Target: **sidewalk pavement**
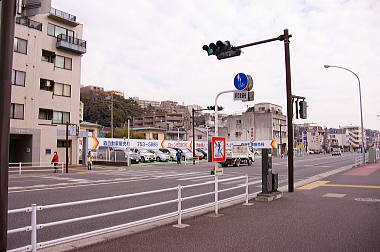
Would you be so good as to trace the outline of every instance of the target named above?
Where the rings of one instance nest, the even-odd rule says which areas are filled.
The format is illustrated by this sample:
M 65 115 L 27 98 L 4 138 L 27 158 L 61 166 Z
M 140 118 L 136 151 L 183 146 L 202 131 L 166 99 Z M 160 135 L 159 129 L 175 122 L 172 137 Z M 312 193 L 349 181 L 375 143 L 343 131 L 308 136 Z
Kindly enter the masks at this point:
M 339 173 L 296 189 L 294 193 L 284 193 L 283 198 L 272 202 L 254 202 L 253 206 L 237 205 L 221 210 L 223 216 L 216 218 L 212 218 L 207 215 L 192 218 L 184 221 L 189 227 L 181 229 L 175 228 L 170 225 L 131 235 L 76 250 L 81 252 L 94 251 L 196 251 L 355 251 L 380 251 L 380 163 L 376 163 Z

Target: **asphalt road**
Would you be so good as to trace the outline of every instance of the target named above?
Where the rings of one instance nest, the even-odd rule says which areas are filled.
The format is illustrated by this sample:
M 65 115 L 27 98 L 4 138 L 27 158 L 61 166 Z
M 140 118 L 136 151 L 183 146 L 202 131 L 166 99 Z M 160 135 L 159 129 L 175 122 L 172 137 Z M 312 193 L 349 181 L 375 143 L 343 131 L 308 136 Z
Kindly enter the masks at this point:
M 208 163 L 202 163 L 198 165 L 183 165 L 169 164 L 134 166 L 129 168 L 107 167 L 94 167 L 93 172 L 78 172 L 67 174 L 44 174 L 37 176 L 11 176 L 9 183 L 9 209 L 26 207 L 33 203 L 40 205 L 44 205 L 119 195 L 165 188 L 211 181 L 215 178 L 208 173 L 214 164 Z M 45 241 L 107 227 L 175 211 L 177 205 L 174 203 L 157 207 L 67 224 L 59 225 L 38 231 L 38 241 Z M 170 192 L 125 199 L 39 211 L 37 219 L 39 223 L 44 223 L 111 211 L 168 200 L 175 199 L 178 191 L 174 190 Z M 354 163 L 354 154 L 345 154 L 334 158 L 329 155 L 313 155 L 295 159 L 295 182 L 306 179 L 312 176 Z M 261 160 L 257 159 L 253 166 L 227 167 L 220 179 L 234 177 L 248 174 L 250 183 L 250 194 L 261 190 Z M 287 159 L 273 159 L 273 172 L 279 173 L 279 182 L 280 186 L 287 184 Z M 9 229 L 30 225 L 30 214 L 13 214 L 9 216 Z M 9 248 L 24 246 L 30 241 L 29 232 L 8 235 Z M 206 197 L 185 201 L 183 207 L 187 208 L 213 201 L 213 196 Z M 184 197 L 213 190 L 213 185 L 209 185 L 184 191 Z M 244 188 L 220 194 L 221 199 L 243 193 Z M 243 183 L 244 180 L 221 183 L 221 188 L 233 187 Z

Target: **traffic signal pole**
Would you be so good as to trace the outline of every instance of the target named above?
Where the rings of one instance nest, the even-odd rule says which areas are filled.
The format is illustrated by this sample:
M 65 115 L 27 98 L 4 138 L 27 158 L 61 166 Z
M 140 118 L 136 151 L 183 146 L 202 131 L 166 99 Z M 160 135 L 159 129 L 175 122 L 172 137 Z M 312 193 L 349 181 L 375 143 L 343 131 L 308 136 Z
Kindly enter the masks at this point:
M 226 90 L 228 91 L 223 91 L 217 94 L 216 98 L 215 99 L 215 114 L 214 118 L 215 122 L 214 124 L 215 128 L 215 137 L 218 137 L 218 108 L 217 101 L 220 95 L 226 93 L 232 93 L 236 91 L 237 90 Z M 218 167 L 218 163 L 216 162 L 215 161 L 214 171 L 214 175 L 217 176 L 217 175 L 216 171 Z M 211 146 L 212 148 L 214 147 L 212 146 Z
M 293 132 L 293 106 L 292 99 L 291 82 L 290 59 L 289 38 L 293 36 L 289 34 L 287 29 L 285 29 L 283 34 L 275 38 L 259 41 L 234 47 L 227 41 L 229 46 L 221 46 L 219 40 L 216 44 L 212 43 L 209 46 L 205 45 L 201 48 L 206 51 L 207 51 L 209 56 L 213 55 L 217 56 L 217 59 L 223 59 L 231 57 L 240 56 L 239 50 L 243 48 L 275 41 L 284 41 L 285 59 L 286 83 L 287 105 L 287 112 L 288 146 L 288 192 L 294 192 L 294 153 L 293 149 L 294 145 L 293 140 L 294 139 Z M 217 123 L 217 108 L 216 106 L 215 115 L 215 136 L 219 135 L 218 134 Z M 221 93 L 219 93 L 215 101 L 215 105 L 218 97 Z
M 1 0 L 1 17 L 0 40 L 0 118 L 1 122 L 0 133 L 0 251 L 7 251 L 7 227 L 8 205 L 8 177 L 9 155 L 9 144 L 10 122 L 11 90 L 11 79 L 13 56 L 15 22 L 16 4 L 15 0 Z

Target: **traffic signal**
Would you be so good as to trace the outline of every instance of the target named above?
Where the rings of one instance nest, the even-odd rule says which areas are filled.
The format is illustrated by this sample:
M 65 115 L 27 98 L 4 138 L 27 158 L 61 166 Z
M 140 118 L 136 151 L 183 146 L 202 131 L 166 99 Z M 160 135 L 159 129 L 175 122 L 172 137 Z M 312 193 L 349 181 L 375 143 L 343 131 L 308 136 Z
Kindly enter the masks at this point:
M 303 119 L 307 119 L 307 105 L 306 101 L 300 101 L 299 104 L 299 110 L 300 118 Z
M 208 56 L 213 55 L 217 56 L 218 60 L 231 57 L 238 56 L 241 54 L 241 50 L 232 47 L 229 41 L 224 41 L 224 42 L 219 40 L 215 43 L 210 43 L 209 45 L 205 45 L 201 48 L 204 50 L 208 53 Z
M 215 111 L 215 106 L 207 106 L 207 110 L 211 110 Z M 222 106 L 218 106 L 218 111 L 224 110 L 223 109 L 223 107 Z

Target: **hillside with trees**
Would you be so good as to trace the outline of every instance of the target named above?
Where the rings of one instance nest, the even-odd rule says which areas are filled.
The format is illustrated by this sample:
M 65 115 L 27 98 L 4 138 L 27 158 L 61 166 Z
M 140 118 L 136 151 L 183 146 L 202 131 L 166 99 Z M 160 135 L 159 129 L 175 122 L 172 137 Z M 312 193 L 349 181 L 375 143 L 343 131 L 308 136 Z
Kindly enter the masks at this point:
M 85 122 L 86 121 L 96 123 L 108 127 L 110 126 L 111 116 L 111 97 L 110 93 L 106 92 L 100 92 L 90 91 L 92 92 L 81 93 L 80 99 L 84 104 L 84 114 L 83 118 Z M 120 127 L 124 126 L 127 122 L 128 116 L 133 117 L 141 116 L 143 114 L 143 110 L 134 100 L 130 98 L 126 99 L 124 97 L 117 95 L 113 95 L 113 105 L 114 127 Z

